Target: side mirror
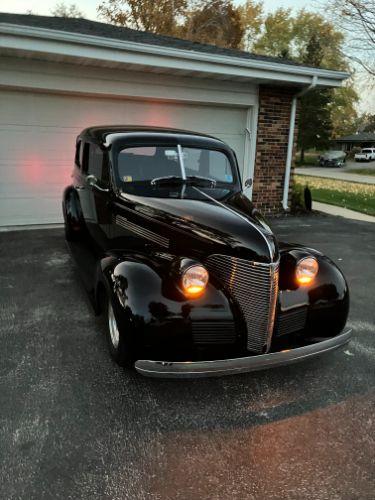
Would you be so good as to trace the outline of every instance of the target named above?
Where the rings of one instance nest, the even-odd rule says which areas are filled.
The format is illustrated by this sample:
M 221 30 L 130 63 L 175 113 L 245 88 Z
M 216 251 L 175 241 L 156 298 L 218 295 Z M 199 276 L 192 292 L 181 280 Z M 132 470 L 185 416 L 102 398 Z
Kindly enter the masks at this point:
M 86 182 L 95 189 L 96 189 L 102 192 L 109 192 L 109 188 L 104 188 L 99 185 L 99 181 L 96 176 L 91 174 L 86 177 Z

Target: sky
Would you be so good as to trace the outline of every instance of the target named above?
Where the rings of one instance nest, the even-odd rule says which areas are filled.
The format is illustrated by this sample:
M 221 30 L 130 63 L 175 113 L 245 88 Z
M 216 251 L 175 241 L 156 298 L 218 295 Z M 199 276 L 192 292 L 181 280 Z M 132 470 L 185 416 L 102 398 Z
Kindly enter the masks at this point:
M 30 9 L 34 14 L 47 15 L 51 15 L 51 11 L 58 1 L 36 0 L 0 0 L 0 12 L 26 13 Z M 281 0 L 277 1 L 269 0 L 263 0 L 266 12 L 270 12 L 280 7 L 298 10 L 305 7 L 309 10 L 318 10 L 323 0 Z M 359 112 L 368 112 L 375 113 L 375 90 L 374 86 L 368 86 L 365 78 L 357 78 L 357 90 L 360 96 L 360 101 L 358 105 Z M 88 19 L 101 21 L 97 17 L 96 9 L 101 0 L 65 0 L 66 4 L 75 3 Z M 233 0 L 237 4 L 243 3 L 243 0 Z

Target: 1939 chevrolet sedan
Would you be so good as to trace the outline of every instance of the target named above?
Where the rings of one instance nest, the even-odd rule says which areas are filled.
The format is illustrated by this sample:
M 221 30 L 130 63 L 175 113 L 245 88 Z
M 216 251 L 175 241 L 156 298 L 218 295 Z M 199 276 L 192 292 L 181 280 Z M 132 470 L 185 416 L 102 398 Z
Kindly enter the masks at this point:
M 346 281 L 336 265 L 317 250 L 278 242 L 267 224 L 243 192 L 236 158 L 233 150 L 220 140 L 197 133 L 168 129 L 122 126 L 105 126 L 87 128 L 78 136 L 72 184 L 64 190 L 63 201 L 66 237 L 96 312 L 103 317 L 111 355 L 118 364 L 132 366 L 143 375 L 163 377 L 196 377 L 221 375 L 252 371 L 302 360 L 334 349 L 349 341 L 352 332 L 344 329 L 348 313 L 349 297 Z

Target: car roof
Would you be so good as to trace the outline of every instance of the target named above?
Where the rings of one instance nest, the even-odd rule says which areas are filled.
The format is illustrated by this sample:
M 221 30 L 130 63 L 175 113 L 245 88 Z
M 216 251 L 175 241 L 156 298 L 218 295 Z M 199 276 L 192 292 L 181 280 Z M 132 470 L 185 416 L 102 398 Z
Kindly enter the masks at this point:
M 116 134 L 143 133 L 148 133 L 184 135 L 203 137 L 217 140 L 216 138 L 208 135 L 196 132 L 180 129 L 151 126 L 125 125 L 100 125 L 98 126 L 92 126 L 85 129 L 80 133 L 80 137 L 89 139 L 100 142 L 104 142 L 109 134 Z

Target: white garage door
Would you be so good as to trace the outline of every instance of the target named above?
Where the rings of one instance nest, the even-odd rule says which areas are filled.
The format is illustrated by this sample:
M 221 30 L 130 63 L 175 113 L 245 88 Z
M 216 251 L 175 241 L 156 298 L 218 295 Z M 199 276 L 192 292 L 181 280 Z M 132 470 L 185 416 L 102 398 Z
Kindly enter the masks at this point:
M 64 187 L 70 183 L 76 137 L 83 128 L 93 125 L 104 124 L 131 124 L 176 127 L 211 134 L 224 140 L 235 150 L 242 168 L 245 143 L 246 109 L 215 106 L 207 106 L 128 100 L 108 99 L 23 92 L 0 91 L 0 225 L 36 224 L 62 222 L 61 207 L 61 196 Z

